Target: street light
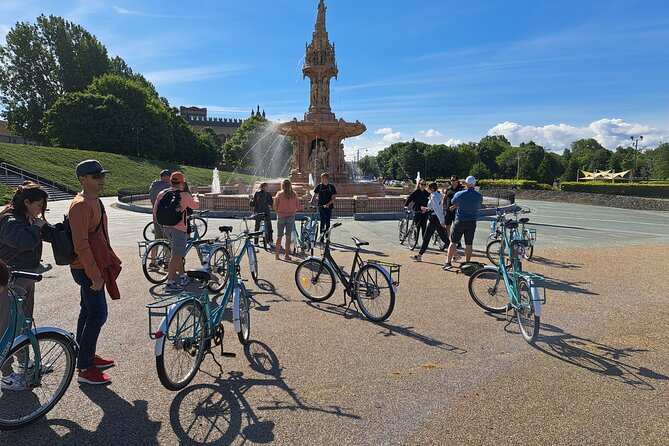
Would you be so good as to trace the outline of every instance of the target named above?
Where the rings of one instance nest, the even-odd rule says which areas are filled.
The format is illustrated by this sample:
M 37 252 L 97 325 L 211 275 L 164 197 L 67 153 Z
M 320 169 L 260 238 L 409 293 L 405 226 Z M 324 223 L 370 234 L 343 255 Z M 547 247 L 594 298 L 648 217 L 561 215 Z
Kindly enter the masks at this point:
M 427 181 L 427 157 L 426 157 L 423 152 L 424 162 L 424 180 Z M 416 153 L 420 155 L 421 155 L 421 152 L 417 149 L 416 148 Z
M 632 141 L 632 146 L 633 146 L 635 150 L 634 155 L 634 165 L 632 178 L 632 182 L 636 181 L 635 180 L 636 173 L 637 167 L 637 160 L 638 144 L 640 140 L 643 140 L 643 136 L 641 135 L 637 138 L 633 137 L 635 136 L 629 136 Z

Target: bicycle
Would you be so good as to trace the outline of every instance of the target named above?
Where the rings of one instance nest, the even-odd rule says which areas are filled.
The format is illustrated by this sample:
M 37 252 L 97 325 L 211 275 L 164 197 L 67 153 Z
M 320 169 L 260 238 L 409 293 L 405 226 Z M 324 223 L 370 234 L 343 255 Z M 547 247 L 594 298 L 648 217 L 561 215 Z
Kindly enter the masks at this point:
M 468 288 L 470 295 L 477 305 L 486 310 L 495 313 L 505 312 L 507 320 L 509 311 L 513 309 L 523 338 L 529 343 L 534 343 L 538 335 L 540 324 L 542 305 L 546 303 L 545 279 L 539 275 L 523 271 L 522 264 L 524 250 L 529 244 L 528 240 L 517 237 L 509 237 L 509 234 L 516 235 L 519 222 L 511 219 L 501 222 L 502 242 L 497 266 L 486 266 L 474 272 L 469 279 Z M 543 297 L 541 297 L 539 288 L 543 288 Z
M 208 229 L 208 222 L 207 215 L 209 211 L 208 209 L 204 210 L 197 210 L 193 212 L 193 215 L 189 216 L 191 227 L 197 227 L 198 234 L 203 238 Z M 143 237 L 145 241 L 152 241 L 157 240 L 155 237 L 154 223 L 155 222 L 151 221 L 144 227 L 143 232 Z M 202 218 L 203 215 L 206 218 Z
M 244 242 L 239 250 L 239 254 L 235 254 L 235 257 L 241 258 L 245 253 L 248 258 L 250 272 L 253 280 L 257 285 L 259 278 L 259 266 L 254 243 L 247 235 L 252 233 L 254 238 L 262 234 L 262 231 L 250 232 L 247 228 L 239 235 L 235 237 L 231 237 L 228 233 L 232 230 L 232 226 L 222 226 L 218 229 L 227 234 L 222 245 L 218 240 L 214 242 L 209 252 L 206 262 L 213 266 L 213 272 L 219 276 L 219 286 L 218 290 L 213 286 L 209 288 L 212 291 L 220 291 L 222 282 L 221 277 L 230 276 L 230 271 L 223 271 L 224 259 L 232 257 L 233 253 L 232 248 L 233 243 L 243 239 Z M 245 225 L 248 227 L 247 218 L 244 218 Z
M 9 376 L 19 383 L 17 388 L 11 389 L 3 387 L 0 397 L 0 430 L 5 431 L 22 428 L 36 421 L 50 411 L 61 399 L 70 385 L 75 369 L 78 347 L 73 334 L 59 328 L 51 327 L 35 327 L 34 319 L 24 315 L 23 306 L 25 291 L 13 282 L 20 277 L 37 282 L 43 278 L 41 274 L 19 271 L 12 271 L 8 291 L 8 295 L 11 302 L 9 314 L 9 325 L 0 339 L 0 368 L 6 370 L 11 367 L 12 372 Z
M 255 213 L 250 216 L 246 217 L 242 217 L 245 227 L 245 231 L 249 232 L 248 221 L 260 221 L 260 226 L 258 232 L 262 233 L 262 238 L 263 248 L 267 251 L 269 251 L 270 247 L 268 243 L 268 239 L 270 238 L 269 232 L 269 228 L 266 227 L 265 217 L 265 213 Z
M 239 341 L 243 346 L 250 342 L 250 298 L 240 275 L 240 266 L 244 249 L 239 254 L 229 260 L 229 277 L 237 280 L 228 280 L 225 292 L 219 305 L 211 300 L 206 289 L 213 278 L 208 261 L 202 269 L 186 271 L 189 278 L 202 283 L 202 292 L 184 292 L 147 305 L 149 316 L 149 337 L 156 342 L 154 350 L 158 377 L 164 387 L 173 391 L 181 390 L 190 383 L 196 374 L 206 353 L 211 353 L 212 344 L 221 347 L 221 356 L 235 356 L 235 353 L 224 353 L 223 348 L 224 331 L 222 319 L 231 297 L 233 325 Z M 261 235 L 259 231 L 240 235 L 245 241 L 245 246 L 252 245 L 249 241 L 251 237 Z M 153 320 L 157 317 L 161 318 L 158 330 L 153 330 Z M 233 243 L 230 239 L 226 244 Z
M 418 244 L 419 234 L 421 228 L 419 223 L 416 223 L 414 216 L 415 215 L 414 211 L 406 209 L 405 212 L 405 216 L 400 221 L 400 243 L 403 244 L 408 238 L 408 245 L 411 250 L 414 250 Z M 404 235 L 404 239 L 402 239 L 402 233 L 403 229 L 402 227 L 404 223 L 406 223 L 406 227 Z
M 310 257 L 299 264 L 295 272 L 295 282 L 300 292 L 307 298 L 313 301 L 320 302 L 327 300 L 333 295 L 337 284 L 336 276 L 344 287 L 344 305 L 346 305 L 346 296 L 351 297 L 347 309 L 351 304 L 356 303 L 367 318 L 375 322 L 381 322 L 387 319 L 393 311 L 399 278 L 401 265 L 392 263 L 375 260 L 362 261 L 360 257 L 361 247 L 370 244 L 352 236 L 356 249 L 350 274 L 345 273 L 330 254 L 330 240 L 329 233 L 335 228 L 341 226 L 341 222 L 337 222 L 326 232 L 324 252 L 322 257 Z
M 404 216 L 400 218 L 398 222 L 399 230 L 399 240 L 400 244 L 403 244 L 407 238 L 409 229 L 413 221 L 413 211 L 405 208 L 404 212 Z
M 310 216 L 305 216 L 300 218 L 300 229 L 298 234 L 297 225 L 293 225 L 292 238 L 292 242 L 291 246 L 293 255 L 297 255 L 299 250 L 299 255 L 306 256 L 308 251 L 312 256 L 316 241 L 316 236 L 318 229 L 319 216 L 316 206 L 312 205 L 310 207 L 312 211 Z
M 506 214 L 502 214 L 497 208 L 497 216 L 491 223 L 491 229 L 486 246 L 486 255 L 491 262 L 496 266 L 498 265 L 499 253 L 501 246 L 502 231 L 500 229 L 500 224 L 506 218 Z M 526 228 L 526 224 L 530 221 L 528 217 L 518 219 L 520 226 L 518 232 L 520 238 L 528 241 L 528 246 L 523 255 L 525 259 L 530 260 L 533 254 L 537 231 L 533 229 Z M 518 214 L 526 214 L 531 212 L 528 210 L 521 210 L 520 212 L 516 211 L 512 212 L 516 218 Z
M 169 241 L 165 239 L 160 239 L 152 242 L 142 241 L 138 242 L 139 255 L 141 259 L 143 272 L 148 281 L 155 284 L 163 283 L 167 280 L 168 268 L 169 262 L 171 258 L 171 249 Z M 198 225 L 193 225 L 193 232 L 192 237 L 188 238 L 186 246 L 186 254 L 183 261 L 193 247 L 199 247 L 204 244 L 213 244 L 218 240 L 202 240 Z M 197 249 L 198 256 L 201 264 L 204 262 L 205 256 Z

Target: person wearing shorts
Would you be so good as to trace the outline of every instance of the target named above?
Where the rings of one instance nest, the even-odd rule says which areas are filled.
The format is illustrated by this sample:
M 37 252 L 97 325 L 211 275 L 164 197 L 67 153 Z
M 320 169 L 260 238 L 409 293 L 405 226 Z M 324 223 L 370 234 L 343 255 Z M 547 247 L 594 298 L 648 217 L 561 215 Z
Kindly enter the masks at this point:
M 448 270 L 453 268 L 451 262 L 457 251 L 457 246 L 464 235 L 465 241 L 465 261 L 470 262 L 473 250 L 473 244 L 479 210 L 483 201 L 483 196 L 475 190 L 476 180 L 474 176 L 468 176 L 465 181 L 466 185 L 466 190 L 455 193 L 451 201 L 450 210 L 455 210 L 455 221 L 451 228 L 451 242 L 448 249 L 448 257 L 443 269 Z
M 287 179 L 281 183 L 281 189 L 276 195 L 274 201 L 274 206 L 277 216 L 277 236 L 275 248 L 275 257 L 278 261 L 280 258 L 281 243 L 285 232 L 286 239 L 285 254 L 284 260 L 292 260 L 289 254 L 293 228 L 295 223 L 295 213 L 297 212 L 299 205 L 297 194 L 293 191 L 291 181 Z
M 170 177 L 171 187 L 160 192 L 157 197 L 153 209 L 153 215 L 156 216 L 157 207 L 163 195 L 169 191 L 178 191 L 180 196 L 180 210 L 183 216 L 180 222 L 173 226 L 162 226 L 165 234 L 170 242 L 171 256 L 168 267 L 167 283 L 165 287 L 165 292 L 178 292 L 183 290 L 183 286 L 188 283 L 188 279 L 185 275 L 181 277 L 181 281 L 177 284 L 174 280 L 179 273 L 185 274 L 185 264 L 184 260 L 186 253 L 186 247 L 188 235 L 187 224 L 188 209 L 194 210 L 199 208 L 199 202 L 195 187 L 191 188 L 194 195 L 186 191 L 186 181 L 182 172 L 173 172 Z
M 449 210 L 452 205 L 451 201 L 456 193 L 464 190 L 464 187 L 460 184 L 459 179 L 456 175 L 452 175 L 450 179 L 450 183 L 451 183 L 445 192 L 445 200 L 444 204 L 445 218 L 446 232 L 450 240 L 451 227 L 455 219 L 455 211 Z M 459 245 L 458 248 L 462 248 Z

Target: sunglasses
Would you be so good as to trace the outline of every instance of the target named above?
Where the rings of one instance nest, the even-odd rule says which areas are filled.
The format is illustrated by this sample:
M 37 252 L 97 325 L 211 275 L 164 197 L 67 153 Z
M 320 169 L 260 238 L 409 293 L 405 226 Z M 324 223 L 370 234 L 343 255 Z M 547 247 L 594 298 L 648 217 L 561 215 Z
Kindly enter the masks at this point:
M 91 178 L 95 180 L 101 179 L 105 178 L 106 173 L 101 173 L 97 174 L 93 174 L 87 175 Z

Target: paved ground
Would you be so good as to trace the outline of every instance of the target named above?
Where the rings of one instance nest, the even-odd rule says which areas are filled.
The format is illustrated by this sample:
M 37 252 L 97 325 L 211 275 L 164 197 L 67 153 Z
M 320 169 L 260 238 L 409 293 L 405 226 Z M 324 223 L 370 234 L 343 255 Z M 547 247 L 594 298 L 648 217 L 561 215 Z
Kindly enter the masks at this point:
M 310 304 L 294 288 L 294 263 L 276 262 L 268 253 L 260 252 L 261 284 L 246 283 L 253 291 L 252 344 L 244 351 L 233 336 L 226 337 L 225 350 L 237 354 L 236 358 L 207 357 L 193 384 L 178 394 L 162 389 L 157 378 L 144 305 L 162 290 L 150 287 L 141 272 L 135 243 L 148 216 L 108 208 L 113 243 L 125 263 L 121 278 L 122 300 L 110 303 L 110 316 L 100 339 L 100 352 L 115 357 L 119 365 L 109 371 L 114 383 L 104 388 L 81 387 L 75 383 L 48 417 L 20 433 L 0 433 L 0 445 L 119 444 L 340 444 L 666 444 L 669 437 L 669 354 L 666 304 L 669 286 L 665 268 L 669 262 L 669 218 L 667 214 L 526 201 L 540 235 L 536 258 L 527 268 L 548 276 L 548 301 L 542 320 L 541 337 L 534 349 L 524 342 L 515 324 L 482 312 L 467 295 L 467 277 L 441 271 L 444 254 L 430 251 L 421 265 L 408 261 L 408 251 L 395 242 L 396 222 L 344 222 L 334 241 L 347 242 L 349 232 L 372 242 L 370 256 L 404 263 L 397 303 L 391 318 L 383 324 L 372 324 L 355 313 L 342 315 L 340 291 L 328 303 Z M 37 288 L 37 318 L 39 325 L 55 325 L 74 330 L 79 300 L 67 268 L 53 267 Z M 353 255 L 340 251 L 336 257 L 348 265 Z M 488 225 L 483 224 L 475 247 L 479 250 Z M 58 203 L 51 203 L 52 215 L 62 213 Z

